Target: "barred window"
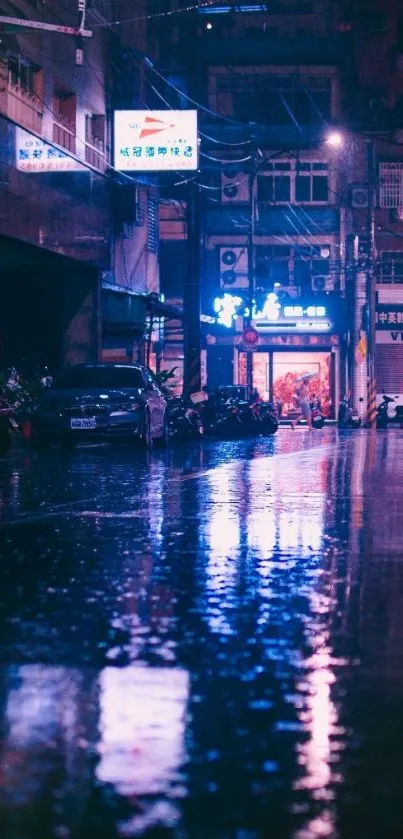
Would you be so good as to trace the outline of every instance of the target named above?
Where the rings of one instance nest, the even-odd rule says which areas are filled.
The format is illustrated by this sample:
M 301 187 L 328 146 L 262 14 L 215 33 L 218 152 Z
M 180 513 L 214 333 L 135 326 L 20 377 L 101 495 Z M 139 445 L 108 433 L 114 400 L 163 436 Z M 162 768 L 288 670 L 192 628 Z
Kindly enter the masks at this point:
M 379 191 L 379 200 L 381 208 L 396 208 L 403 207 L 403 163 L 393 162 L 384 162 L 379 164 L 379 178 L 380 182 Z
M 150 195 L 148 198 L 148 208 L 147 217 L 148 221 L 147 242 L 147 247 L 150 252 L 156 253 L 158 248 L 158 200 Z
M 403 283 L 403 252 L 382 251 L 380 255 L 380 281 L 383 283 Z

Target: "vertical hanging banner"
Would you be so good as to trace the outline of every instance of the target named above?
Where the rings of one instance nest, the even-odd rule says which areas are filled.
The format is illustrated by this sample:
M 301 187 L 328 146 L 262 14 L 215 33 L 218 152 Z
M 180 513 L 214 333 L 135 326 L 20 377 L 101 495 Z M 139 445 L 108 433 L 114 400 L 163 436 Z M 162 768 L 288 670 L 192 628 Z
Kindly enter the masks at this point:
M 356 349 L 355 354 L 356 364 L 360 365 L 365 362 L 368 354 L 367 339 L 365 334 L 360 339 L 358 343 Z
M 114 168 L 120 171 L 143 171 L 196 170 L 198 166 L 197 110 L 129 111 L 114 112 Z

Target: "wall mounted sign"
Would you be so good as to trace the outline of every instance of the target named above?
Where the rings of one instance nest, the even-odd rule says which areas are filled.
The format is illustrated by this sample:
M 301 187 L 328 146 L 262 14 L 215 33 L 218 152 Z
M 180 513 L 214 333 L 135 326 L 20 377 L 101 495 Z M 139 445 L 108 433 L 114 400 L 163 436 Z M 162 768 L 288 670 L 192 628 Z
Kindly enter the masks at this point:
M 164 110 L 160 111 L 140 110 L 120 110 L 114 112 L 114 167 L 120 171 L 146 171 L 197 170 L 198 164 L 197 110 Z
M 403 328 L 403 305 L 399 304 L 387 303 L 389 304 L 378 304 L 376 311 L 376 330 L 394 330 L 397 328 Z
M 41 139 L 19 127 L 16 127 L 15 137 L 16 155 L 16 168 L 20 171 L 24 171 L 30 173 L 40 173 L 63 172 L 86 171 L 86 167 L 81 164 L 73 158 Z
M 399 345 L 403 343 L 403 327 L 388 331 L 376 331 L 376 344 L 399 344 Z
M 253 310 L 252 326 L 259 332 L 331 332 L 333 325 L 326 306 L 322 305 L 298 303 L 294 304 L 282 304 L 275 293 L 269 293 L 260 311 Z M 229 328 L 233 327 L 237 318 L 249 316 L 249 312 L 242 297 L 226 293 L 214 301 L 214 310 L 217 315 L 217 323 Z

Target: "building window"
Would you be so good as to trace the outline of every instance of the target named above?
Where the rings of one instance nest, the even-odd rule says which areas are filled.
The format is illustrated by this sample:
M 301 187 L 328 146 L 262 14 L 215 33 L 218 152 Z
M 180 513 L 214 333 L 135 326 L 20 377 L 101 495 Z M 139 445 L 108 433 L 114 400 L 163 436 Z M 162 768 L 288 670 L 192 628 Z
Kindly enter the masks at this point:
M 265 291 L 272 291 L 275 285 L 286 286 L 290 285 L 290 275 L 292 272 L 292 251 L 291 247 L 284 245 L 272 245 L 268 246 L 260 246 L 256 248 L 256 287 Z
M 85 141 L 96 146 L 102 146 L 104 149 L 105 143 L 106 116 L 102 114 L 87 114 L 85 117 Z
M 383 283 L 403 283 L 403 252 L 382 251 L 380 255 L 380 281 Z
M 325 280 L 330 276 L 331 262 L 331 250 L 330 245 L 319 246 L 313 245 L 311 246 L 301 246 L 296 249 L 295 254 L 294 270 L 295 284 L 304 289 L 315 288 L 321 279 Z
M 304 162 L 299 163 L 295 181 L 295 199 L 296 203 L 326 203 L 328 200 L 328 183 L 327 164 L 316 162 L 312 163 Z
M 228 106 L 231 115 L 241 120 L 263 122 L 275 125 L 292 125 L 290 110 L 299 123 L 306 125 L 317 123 L 319 112 L 323 119 L 331 119 L 331 78 L 315 76 L 303 76 L 297 80 L 294 75 L 276 75 L 269 73 L 246 73 L 241 67 L 238 73 L 235 67 L 232 73 L 215 73 L 216 102 L 211 101 L 211 105 L 220 111 L 228 112 Z
M 158 248 L 158 200 L 150 195 L 148 198 L 148 206 L 147 217 L 148 221 L 147 240 L 147 248 L 151 253 L 156 253 Z
M 8 63 L 9 83 L 23 92 L 31 95 L 35 95 L 35 74 L 36 72 L 35 68 L 17 58 L 10 58 Z
M 307 162 L 295 161 L 289 162 L 277 161 L 267 164 L 265 174 L 260 175 L 257 179 L 257 202 L 279 204 L 326 204 L 328 200 L 328 167 L 326 162 Z
M 74 153 L 76 149 L 76 97 L 74 93 L 62 88 L 55 88 L 53 104 L 54 119 L 53 128 L 53 141 L 59 145 Z
M 257 201 L 267 203 L 286 203 L 291 201 L 291 164 L 288 162 L 276 162 L 268 165 L 270 173 L 264 176 L 259 177 L 257 181 Z

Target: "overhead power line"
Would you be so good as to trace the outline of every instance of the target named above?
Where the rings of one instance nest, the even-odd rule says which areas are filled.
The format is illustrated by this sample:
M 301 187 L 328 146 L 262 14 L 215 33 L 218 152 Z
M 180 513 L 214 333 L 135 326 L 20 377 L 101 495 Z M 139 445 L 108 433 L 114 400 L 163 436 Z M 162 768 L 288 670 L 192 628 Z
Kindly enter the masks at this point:
M 151 13 L 146 15 L 134 16 L 136 17 L 123 18 L 98 24 L 96 24 L 96 28 L 105 27 L 117 26 L 132 22 L 153 20 L 154 19 L 170 17 L 194 11 L 201 8 L 209 8 L 217 5 L 216 0 L 206 0 L 205 2 L 201 2 L 176 9 L 160 12 Z

